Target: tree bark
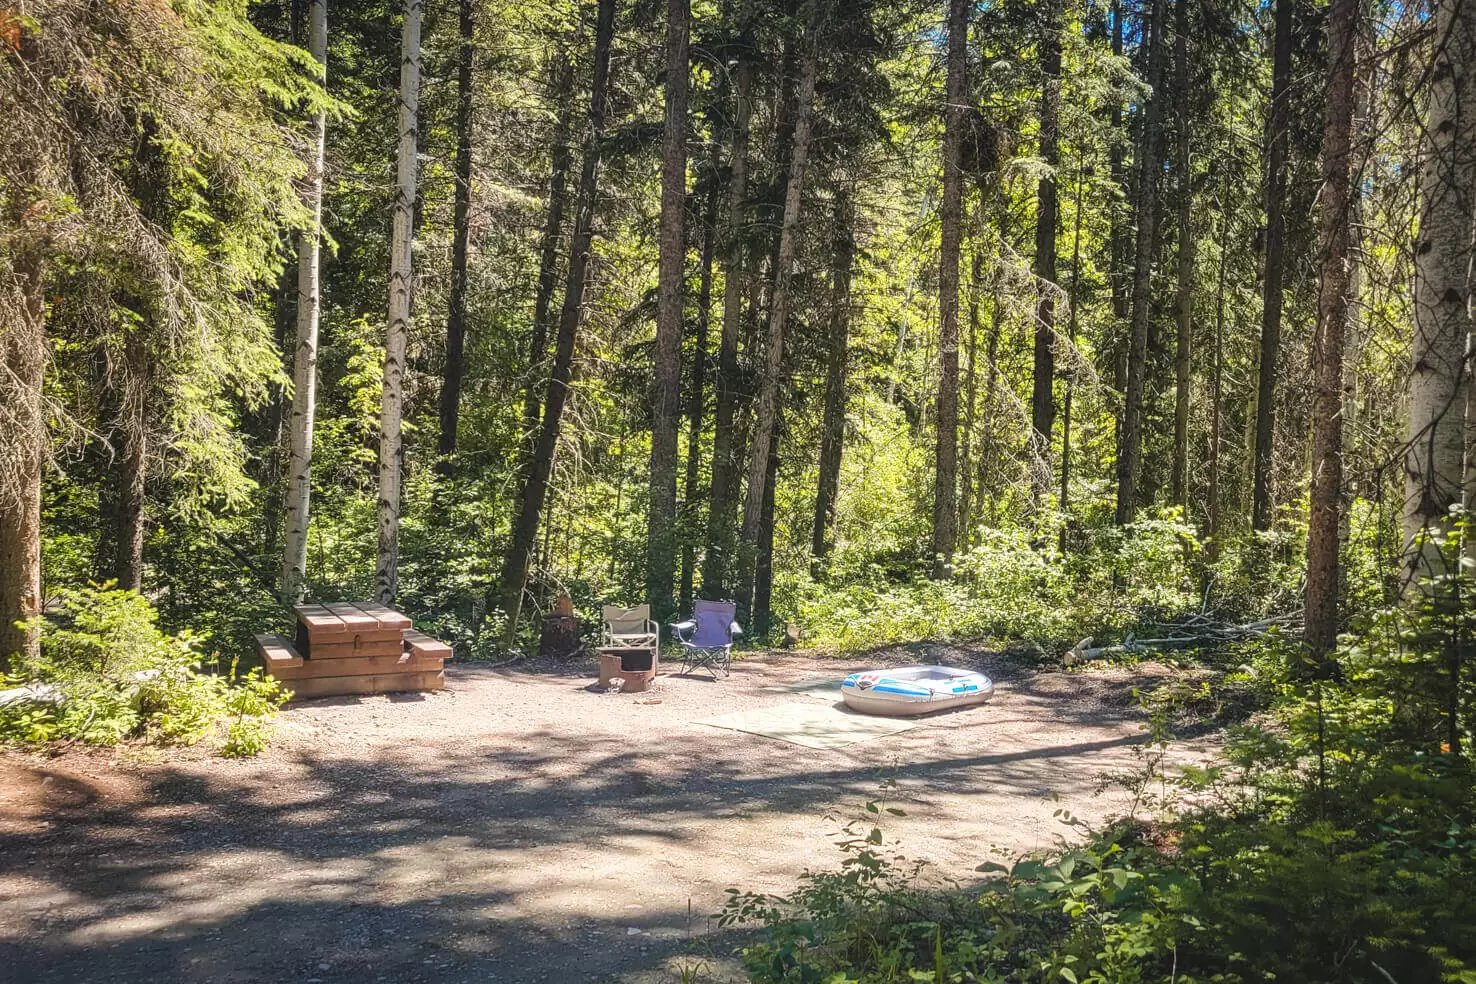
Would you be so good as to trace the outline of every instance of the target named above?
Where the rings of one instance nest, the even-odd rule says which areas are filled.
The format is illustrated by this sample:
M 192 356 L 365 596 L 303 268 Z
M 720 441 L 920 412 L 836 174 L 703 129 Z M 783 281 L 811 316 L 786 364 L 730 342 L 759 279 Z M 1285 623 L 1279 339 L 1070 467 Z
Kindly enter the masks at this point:
M 736 551 L 733 518 L 736 495 L 737 464 L 734 449 L 734 421 L 739 383 L 737 357 L 743 310 L 743 299 L 748 283 L 743 244 L 747 198 L 747 157 L 750 135 L 752 74 L 749 52 L 743 52 L 733 72 L 735 102 L 727 212 L 722 269 L 724 287 L 722 321 L 719 346 L 711 487 L 709 497 L 707 548 L 703 566 L 703 596 L 717 599 L 725 594 Z
M 1031 417 L 1035 453 L 1045 460 L 1049 458 L 1056 411 L 1054 396 L 1055 359 L 1055 300 L 1057 272 L 1058 191 L 1055 171 L 1059 164 L 1059 123 L 1061 99 L 1062 11 L 1060 0 L 1048 0 L 1042 13 L 1043 23 L 1040 44 L 1041 90 L 1039 152 L 1048 169 L 1038 182 L 1034 266 L 1038 294 L 1034 339 Z
M 972 250 L 968 312 L 968 336 L 966 346 L 965 392 L 964 418 L 960 442 L 959 469 L 960 478 L 957 527 L 960 532 L 959 544 L 965 551 L 971 547 L 973 525 L 972 516 L 975 502 L 974 459 L 974 437 L 977 424 L 978 392 L 977 355 L 984 259 L 982 244 L 986 191 L 981 180 L 975 224 L 975 239 Z
M 679 582 L 679 609 L 690 612 L 694 593 L 696 546 L 692 533 L 699 508 L 699 483 L 702 457 L 701 444 L 706 395 L 705 384 L 708 367 L 707 349 L 710 331 L 713 263 L 715 255 L 717 211 L 720 190 L 714 185 L 709 192 L 704 212 L 699 264 L 699 290 L 691 392 L 688 410 L 688 432 L 682 507 L 684 539 Z M 716 148 L 712 152 L 712 164 L 717 166 Z
M 772 625 L 772 604 L 775 496 L 778 468 L 780 463 L 777 439 L 771 443 L 765 477 L 759 536 L 756 552 L 753 610 L 753 623 L 757 640 L 768 638 Z M 776 423 L 776 428 L 782 425 L 782 420 Z
M 514 642 L 529 566 L 549 485 L 553 457 L 560 436 L 562 415 L 568 392 L 592 240 L 600 155 L 605 129 L 611 44 L 614 32 L 615 0 L 599 0 L 594 48 L 594 61 L 586 143 L 576 194 L 576 210 L 568 274 L 558 328 L 554 363 L 547 393 L 537 445 L 530 459 L 502 577 L 502 602 L 507 621 L 503 641 L 510 646 Z
M 667 67 L 659 245 L 658 299 L 652 394 L 653 425 L 651 442 L 647 545 L 647 597 L 658 625 L 673 614 L 673 585 L 675 570 L 678 433 L 680 417 L 681 355 L 684 310 L 686 166 L 689 0 L 668 0 L 666 35 Z
M 143 549 L 146 529 L 146 490 L 149 431 L 149 412 L 154 368 L 144 327 L 136 326 L 126 330 L 123 356 L 124 368 L 119 423 L 121 449 L 114 472 L 116 529 L 112 576 L 118 588 L 138 592 L 142 590 Z
M 378 472 L 378 547 L 375 596 L 381 604 L 392 605 L 398 589 L 398 542 L 403 452 L 401 432 L 404 394 L 404 374 L 413 281 L 413 227 L 417 189 L 417 140 L 421 58 L 421 25 L 424 0 L 405 0 L 402 41 L 397 178 L 391 245 L 391 262 Z
M 1415 251 L 1413 366 L 1410 384 L 1409 437 L 1404 460 L 1405 476 L 1403 575 L 1412 598 L 1439 589 L 1420 580 L 1457 573 L 1460 553 L 1440 543 L 1452 528 L 1451 508 L 1461 502 L 1471 462 L 1465 461 L 1466 413 L 1470 383 L 1472 230 L 1476 217 L 1476 5 L 1464 0 L 1441 0 L 1434 13 L 1434 55 L 1430 73 L 1426 134 L 1428 147 L 1421 175 L 1422 202 Z
M 1304 633 L 1304 643 L 1314 658 L 1323 660 L 1334 650 L 1338 621 L 1339 569 L 1342 480 L 1342 425 L 1344 338 L 1349 318 L 1351 277 L 1352 151 L 1359 0 L 1331 0 L 1328 23 L 1329 66 L 1326 89 L 1319 233 L 1321 260 L 1317 327 L 1313 352 L 1314 392 L 1312 427 L 1312 463 Z
M 293 605 L 304 599 L 311 492 L 311 465 L 315 428 L 319 324 L 321 308 L 320 259 L 322 221 L 322 198 L 325 162 L 326 116 L 320 112 L 313 120 L 313 155 L 307 178 L 306 198 L 313 217 L 311 227 L 299 236 L 296 335 L 293 360 L 293 396 L 289 427 L 288 489 L 285 507 L 286 530 L 279 593 L 282 604 Z M 319 79 L 326 84 L 327 20 L 327 0 L 309 0 L 309 52 L 319 64 Z
M 558 248 L 563 228 L 567 177 L 573 162 L 570 144 L 572 126 L 570 96 L 573 85 L 573 67 L 571 60 L 563 59 L 554 87 L 560 104 L 552 146 L 548 200 L 541 242 L 539 270 L 535 298 L 533 325 L 529 351 L 528 380 L 524 395 L 523 426 L 527 454 L 531 455 L 539 427 L 542 389 L 539 384 L 552 315 L 554 297 L 558 283 Z
M 1157 198 L 1157 177 L 1160 159 L 1158 143 L 1162 103 L 1164 0 L 1153 0 L 1146 34 L 1149 47 L 1149 84 L 1152 91 L 1146 103 L 1139 149 L 1136 211 L 1137 224 L 1132 300 L 1132 318 L 1126 373 L 1123 412 L 1116 466 L 1117 494 L 1115 519 L 1118 526 L 1133 522 L 1136 508 L 1137 482 L 1141 463 L 1142 405 L 1145 385 L 1147 340 L 1151 309 L 1151 278 L 1155 241 Z
M 1074 206 L 1071 266 L 1071 285 L 1068 300 L 1068 320 L 1067 339 L 1074 350 L 1079 326 L 1079 301 L 1081 285 L 1081 250 L 1083 210 L 1083 190 L 1087 164 L 1084 157 L 1078 167 Z M 1064 555 L 1067 545 L 1067 529 L 1064 521 L 1069 516 L 1071 471 L 1072 414 L 1076 372 L 1072 371 L 1067 376 L 1063 401 L 1061 469 L 1059 508 L 1064 519 L 1060 537 L 1060 548 Z
M 1174 434 L 1170 495 L 1171 503 L 1185 508 L 1187 519 L 1189 417 L 1191 404 L 1194 291 L 1196 248 L 1192 223 L 1193 193 L 1190 96 L 1191 86 L 1191 69 L 1188 40 L 1189 28 L 1187 1 L 1177 0 L 1175 10 L 1176 107 L 1178 120 L 1177 166 L 1179 190 L 1178 214 L 1178 279 L 1176 305 L 1175 396 Z
M 1211 387 L 1211 420 L 1207 469 L 1208 526 L 1205 557 L 1210 565 L 1219 559 L 1223 524 L 1221 485 L 1222 476 L 1221 447 L 1223 439 L 1223 349 L 1226 317 L 1225 304 L 1230 236 L 1229 190 L 1230 171 L 1227 167 L 1223 181 L 1220 205 L 1221 228 L 1219 237 L 1215 324 Z
M 1266 213 L 1266 251 L 1253 462 L 1252 530 L 1267 531 L 1273 522 L 1273 483 L 1276 379 L 1280 346 L 1285 236 L 1284 202 L 1287 182 L 1287 162 L 1290 137 L 1288 89 L 1290 85 L 1291 34 L 1294 0 L 1276 0 L 1273 63 L 1273 84 L 1267 134 L 1268 150 Z
M 465 325 L 470 219 L 472 162 L 472 122 L 475 49 L 473 0 L 459 0 L 459 41 L 456 126 L 457 139 L 453 217 L 453 240 L 444 373 L 440 395 L 438 453 L 443 456 L 454 454 L 457 448 L 457 433 L 462 383 L 465 370 Z
M 46 437 L 46 421 L 42 395 L 46 349 L 45 326 L 45 266 L 38 250 L 21 250 L 12 261 L 4 305 L 0 307 L 0 365 L 6 377 L 0 384 L 0 393 L 8 397 L 0 403 L 0 672 L 9 668 L 15 655 L 33 660 L 40 656 L 39 627 L 34 623 L 41 613 L 41 476 Z M 22 208 L 17 207 L 9 218 L 13 229 L 21 227 Z
M 755 422 L 749 450 L 749 463 L 740 552 L 739 605 L 748 608 L 753 598 L 755 558 L 760 544 L 763 508 L 771 446 L 775 439 L 780 405 L 780 383 L 790 298 L 790 283 L 796 256 L 798 227 L 808 156 L 818 64 L 817 32 L 813 20 L 806 36 L 806 51 L 796 99 L 797 103 L 792 148 L 769 315 L 764 361 L 761 368 Z
M 950 574 L 957 536 L 958 344 L 958 322 L 962 195 L 961 147 L 967 109 L 967 51 L 970 4 L 967 0 L 949 0 L 943 143 L 939 290 L 940 329 L 939 334 L 940 379 L 937 400 L 937 428 L 933 514 L 933 577 L 946 578 Z
M 833 257 L 831 310 L 824 406 L 818 466 L 819 475 L 814 512 L 812 552 L 816 577 L 824 576 L 825 560 L 832 547 L 831 534 L 835 520 L 843 451 L 849 350 L 848 341 L 851 311 L 851 280 L 855 249 L 853 192 L 844 178 L 837 188 L 834 204 Z

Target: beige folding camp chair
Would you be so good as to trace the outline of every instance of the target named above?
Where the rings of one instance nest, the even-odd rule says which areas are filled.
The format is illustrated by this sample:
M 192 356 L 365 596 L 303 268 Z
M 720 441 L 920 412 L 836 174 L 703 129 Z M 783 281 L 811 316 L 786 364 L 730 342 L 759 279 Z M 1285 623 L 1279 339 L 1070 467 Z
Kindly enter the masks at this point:
M 650 616 L 650 606 L 646 604 L 627 609 L 616 606 L 604 606 L 601 649 L 623 650 L 635 650 L 648 649 L 654 656 L 659 648 L 659 629 Z

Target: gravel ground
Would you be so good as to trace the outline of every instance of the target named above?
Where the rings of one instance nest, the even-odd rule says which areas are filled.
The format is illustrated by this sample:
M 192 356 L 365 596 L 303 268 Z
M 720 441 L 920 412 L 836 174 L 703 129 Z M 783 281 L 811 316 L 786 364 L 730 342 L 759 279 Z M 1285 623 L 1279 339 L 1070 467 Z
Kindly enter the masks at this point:
M 0 977 L 15 982 L 212 982 L 616 982 L 640 984 L 679 980 L 680 967 L 704 967 L 703 981 L 735 979 L 732 951 L 743 937 L 714 925 L 728 886 L 778 893 L 793 888 L 801 871 L 835 866 L 837 828 L 877 799 L 907 812 L 883 825 L 888 838 L 943 877 L 967 878 L 993 847 L 1012 854 L 1049 847 L 1071 832 L 1051 815 L 1062 805 L 1090 823 L 1122 809 L 1122 793 L 1097 793 L 1103 774 L 1133 768 L 1143 734 L 1130 690 L 1170 672 L 1160 667 L 1084 673 L 1035 673 L 979 650 L 919 645 L 871 655 L 868 665 L 934 661 L 981 668 L 998 681 L 992 703 L 928 718 L 915 730 L 833 751 L 818 751 L 691 722 L 734 711 L 814 698 L 784 688 L 859 667 L 806 654 L 764 654 L 740 661 L 727 681 L 663 674 L 648 694 L 599 693 L 591 665 L 448 668 L 445 693 L 304 701 L 283 714 L 272 749 L 254 761 L 228 762 L 197 751 L 77 750 L 53 758 L 0 752 Z

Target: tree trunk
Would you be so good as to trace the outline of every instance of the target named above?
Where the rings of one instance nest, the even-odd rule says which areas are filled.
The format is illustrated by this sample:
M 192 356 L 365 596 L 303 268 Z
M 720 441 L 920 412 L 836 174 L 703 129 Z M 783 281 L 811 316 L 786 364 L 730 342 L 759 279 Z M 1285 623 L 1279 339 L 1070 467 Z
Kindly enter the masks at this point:
M 320 258 L 326 127 L 326 116 L 320 112 L 313 120 L 313 157 L 307 179 L 306 199 L 313 215 L 312 226 L 299 236 L 296 335 L 293 359 L 293 397 L 289 428 L 288 490 L 285 508 L 286 532 L 279 593 L 282 604 L 292 605 L 304 600 L 311 490 L 311 465 L 315 426 L 319 324 L 321 308 Z M 327 19 L 327 0 L 310 0 L 309 52 L 320 63 L 319 78 L 326 83 Z
M 1426 138 L 1429 143 L 1421 177 L 1422 201 L 1415 252 L 1413 367 L 1410 384 L 1409 438 L 1404 463 L 1406 478 L 1403 573 L 1412 597 L 1431 590 L 1419 580 L 1458 573 L 1459 552 L 1440 543 L 1452 527 L 1451 507 L 1461 502 L 1469 464 L 1464 460 L 1470 371 L 1472 230 L 1476 205 L 1476 5 L 1460 0 L 1442 0 L 1434 11 L 1435 53 L 1431 68 Z
M 502 577 L 502 601 L 507 620 L 503 642 L 513 644 L 531 557 L 548 488 L 554 454 L 560 435 L 562 414 L 570 382 L 585 279 L 591 247 L 601 145 L 604 139 L 611 44 L 614 31 L 615 0 L 599 0 L 597 18 L 588 130 L 576 196 L 576 211 L 568 274 L 558 328 L 554 362 L 546 398 L 537 445 L 530 458 Z
M 1132 317 L 1124 391 L 1124 402 L 1116 469 L 1117 487 L 1116 524 L 1125 525 L 1133 521 L 1136 509 L 1137 483 L 1141 462 L 1142 408 L 1146 371 L 1147 338 L 1151 311 L 1151 276 L 1155 242 L 1157 198 L 1157 176 L 1159 169 L 1159 134 L 1162 103 L 1164 0 L 1153 0 L 1146 35 L 1149 48 L 1149 82 L 1152 92 L 1146 103 L 1139 149 L 1137 199 L 1136 203 L 1137 227 L 1132 298 Z
M 46 418 L 43 402 L 43 376 L 46 357 L 44 267 L 39 251 L 25 250 L 15 256 L 10 269 L 11 288 L 5 291 L 0 324 L 0 363 L 6 378 L 0 381 L 0 435 L 0 549 L 0 672 L 8 668 L 14 655 L 33 660 L 40 656 L 39 627 L 33 623 L 41 614 L 41 580 L 40 576 L 41 472 L 46 440 Z M 9 216 L 12 229 L 20 227 L 19 214 Z
M 688 420 L 688 433 L 682 508 L 684 537 L 679 584 L 679 606 L 681 611 L 690 611 L 694 593 L 696 546 L 693 534 L 699 506 L 698 489 L 702 457 L 701 440 L 705 407 L 705 384 L 708 367 L 707 351 L 710 329 L 712 280 L 718 203 L 720 198 L 715 184 L 709 191 L 704 212 L 699 264 L 700 278 L 695 346 Z M 715 146 L 712 153 L 713 166 L 717 163 Z
M 1042 13 L 1043 21 L 1040 49 L 1042 80 L 1039 146 L 1040 156 L 1048 167 L 1038 183 L 1034 266 L 1038 295 L 1034 340 L 1031 416 L 1035 454 L 1044 459 L 1049 458 L 1056 411 L 1054 392 L 1055 301 L 1057 270 L 1058 193 L 1055 170 L 1060 162 L 1058 137 L 1061 99 L 1062 15 L 1060 0 L 1048 0 Z
M 1078 311 L 1081 282 L 1081 250 L 1083 207 L 1083 189 L 1087 165 L 1084 157 L 1078 167 L 1074 206 L 1071 269 L 1072 280 L 1068 300 L 1068 341 L 1074 351 L 1079 326 Z M 1072 413 L 1076 373 L 1073 369 L 1067 376 L 1063 403 L 1061 469 L 1059 509 L 1063 517 L 1063 524 L 1060 536 L 1060 547 L 1063 554 L 1067 546 L 1067 532 L 1064 520 L 1069 518 L 1071 470 Z
M 776 483 L 779 464 L 778 443 L 777 439 L 771 443 L 765 477 L 759 536 L 756 552 L 753 610 L 753 622 L 756 639 L 767 639 L 771 630 L 775 502 Z M 775 426 L 782 426 L 782 419 Z
M 766 345 L 761 373 L 753 434 L 749 450 L 749 468 L 742 529 L 743 545 L 740 550 L 739 606 L 748 607 L 753 597 L 755 559 L 760 542 L 763 508 L 771 446 L 776 437 L 780 400 L 779 391 L 790 297 L 790 282 L 795 261 L 801 202 L 808 157 L 818 65 L 818 43 L 813 23 L 806 33 L 806 50 L 797 97 L 797 106 L 773 290 L 771 297 Z
M 1273 85 L 1267 135 L 1268 142 L 1266 252 L 1253 463 L 1252 529 L 1260 532 L 1270 528 L 1273 516 L 1273 465 L 1276 379 L 1280 346 L 1285 234 L 1284 203 L 1287 181 L 1287 163 L 1290 134 L 1288 92 L 1290 81 L 1291 35 L 1294 0 L 1276 0 L 1273 64 Z
M 1191 371 L 1196 245 L 1192 225 L 1193 187 L 1190 124 L 1191 67 L 1188 46 L 1188 2 L 1177 0 L 1175 10 L 1176 109 L 1178 118 L 1177 165 L 1179 189 L 1178 216 L 1178 280 L 1176 304 L 1175 399 L 1174 434 L 1170 497 L 1172 503 L 1185 508 L 1187 519 L 1188 461 L 1188 440 L 1191 397 Z
M 1221 449 L 1223 438 L 1223 348 L 1225 328 L 1225 296 L 1227 283 L 1230 218 L 1229 208 L 1230 172 L 1227 167 L 1223 183 L 1219 213 L 1222 225 L 1219 238 L 1215 325 L 1211 389 L 1211 420 L 1207 469 L 1208 524 L 1206 548 L 1206 560 L 1212 565 L 1219 559 L 1222 528 L 1222 498 L 1220 486 L 1222 478 Z
M 378 466 L 378 550 L 376 576 L 376 598 L 381 604 L 392 605 L 397 593 L 401 477 L 403 458 L 401 430 L 404 394 L 404 374 L 413 282 L 413 227 L 417 186 L 417 138 L 421 59 L 421 24 L 424 0 L 405 0 L 398 130 L 397 180 L 392 233 L 388 315 L 381 417 L 381 435 Z
M 978 403 L 977 350 L 984 258 L 982 245 L 986 192 L 981 180 L 975 225 L 975 239 L 971 255 L 971 265 L 968 313 L 968 335 L 966 347 L 965 392 L 965 406 L 959 458 L 959 470 L 960 480 L 957 527 L 960 532 L 959 546 L 966 550 L 972 545 L 973 513 L 975 498 L 973 459 L 974 436 L 977 424 L 977 407 Z
M 456 126 L 457 142 L 453 218 L 453 241 L 444 374 L 440 396 L 438 453 L 443 456 L 454 454 L 457 448 L 457 432 L 462 382 L 464 374 L 465 323 L 471 194 L 473 81 L 475 53 L 473 1 L 459 0 L 459 41 Z
M 570 95 L 573 85 L 573 67 L 570 59 L 562 59 L 555 86 L 559 104 L 559 113 L 553 140 L 546 221 L 541 240 L 539 271 L 535 297 L 533 325 L 529 351 L 528 380 L 524 395 L 523 426 L 527 454 L 531 456 L 540 419 L 542 390 L 539 384 L 551 321 L 554 295 L 558 284 L 558 247 L 563 227 L 567 178 L 572 162 L 571 148 L 572 110 Z
M 855 251 L 853 191 L 844 178 L 836 191 L 834 206 L 832 297 L 825 394 L 818 467 L 819 474 L 814 514 L 812 549 L 816 577 L 823 577 L 826 558 L 831 548 L 831 533 L 835 519 L 843 450 L 849 352 L 848 343 L 851 309 L 851 277 Z
M 658 625 L 668 620 L 673 611 L 673 586 L 675 567 L 678 435 L 680 414 L 681 352 L 684 307 L 686 166 L 689 0 L 668 0 L 666 36 L 667 66 L 659 244 L 658 301 L 652 396 L 652 426 L 647 543 L 647 597 Z
M 1313 352 L 1314 395 L 1312 429 L 1312 463 L 1304 633 L 1304 642 L 1314 658 L 1325 659 L 1334 649 L 1338 620 L 1339 568 L 1342 479 L 1342 424 L 1344 337 L 1349 317 L 1351 276 L 1352 149 L 1359 0 L 1331 0 L 1328 23 L 1329 62 L 1325 106 L 1319 234 L 1321 261 L 1317 328 Z
M 149 427 L 148 412 L 151 401 L 154 368 L 144 327 L 138 326 L 126 330 L 123 358 L 124 363 L 122 395 L 119 419 L 119 431 L 122 448 L 114 470 L 116 533 L 112 577 L 118 589 L 142 591 L 143 548 L 146 528 L 146 491 Z
M 734 452 L 734 421 L 739 383 L 737 357 L 743 310 L 743 298 L 748 282 L 744 259 L 744 233 L 747 198 L 747 159 L 751 113 L 752 67 L 745 51 L 734 70 L 735 103 L 727 213 L 722 270 L 724 286 L 722 321 L 719 347 L 711 487 L 709 497 L 707 548 L 703 568 L 703 596 L 717 599 L 725 594 L 736 550 L 733 522 L 736 494 L 737 464 Z
M 967 51 L 970 5 L 969 0 L 949 0 L 943 148 L 939 288 L 940 331 L 939 336 L 940 379 L 937 400 L 937 431 L 933 514 L 933 577 L 948 578 L 956 545 L 957 432 L 958 428 L 958 316 L 963 172 L 961 165 L 962 132 L 967 112 Z

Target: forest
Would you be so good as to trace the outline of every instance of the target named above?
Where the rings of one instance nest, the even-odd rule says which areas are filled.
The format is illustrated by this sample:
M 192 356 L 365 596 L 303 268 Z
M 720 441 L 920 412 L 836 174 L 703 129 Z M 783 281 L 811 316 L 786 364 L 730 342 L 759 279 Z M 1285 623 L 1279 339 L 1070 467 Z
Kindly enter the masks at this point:
M 1145 699 L 1153 741 L 1209 727 L 1224 740 L 1219 765 L 1166 775 L 1156 813 L 1093 831 L 1078 852 L 981 869 L 986 892 L 919 890 L 864 832 L 841 869 L 782 899 L 736 894 L 724 918 L 767 927 L 746 968 L 757 981 L 1476 981 L 1476 800 L 1467 758 L 1476 735 L 1473 586 L 1476 398 L 1471 387 L 1476 236 L 1476 2 L 1444 0 L 14 0 L 0 13 L 0 668 L 5 686 L 59 685 L 89 696 L 57 710 L 0 704 L 0 740 L 196 742 L 216 718 L 231 721 L 226 753 L 253 755 L 284 695 L 254 667 L 253 633 L 291 625 L 293 604 L 369 598 L 403 611 L 467 661 L 508 665 L 534 652 L 542 618 L 564 594 L 592 625 L 602 604 L 648 604 L 663 625 L 704 599 L 732 599 L 755 651 L 789 641 L 834 656 L 939 639 L 986 643 L 1033 665 L 1164 658 L 1203 675 Z M 140 668 L 173 668 L 141 685 L 119 682 Z

